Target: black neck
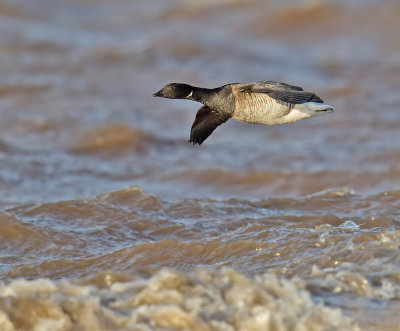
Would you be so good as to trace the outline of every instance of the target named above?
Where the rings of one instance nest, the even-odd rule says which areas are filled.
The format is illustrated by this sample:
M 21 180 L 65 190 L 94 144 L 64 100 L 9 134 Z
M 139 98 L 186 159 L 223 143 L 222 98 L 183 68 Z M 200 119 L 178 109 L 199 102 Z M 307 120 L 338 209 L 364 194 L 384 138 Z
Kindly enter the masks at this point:
M 221 88 L 208 89 L 206 88 L 197 87 L 193 86 L 192 93 L 192 94 L 188 99 L 200 102 L 206 105 L 209 105 L 213 103 L 215 97 L 221 89 Z

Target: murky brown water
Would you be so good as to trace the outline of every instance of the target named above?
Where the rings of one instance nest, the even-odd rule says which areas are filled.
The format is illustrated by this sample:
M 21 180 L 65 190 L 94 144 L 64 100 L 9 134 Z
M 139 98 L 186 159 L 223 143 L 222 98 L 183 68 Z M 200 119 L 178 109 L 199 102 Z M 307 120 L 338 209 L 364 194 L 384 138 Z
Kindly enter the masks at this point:
M 293 1 L 106 1 L 0 0 L 0 249 L 0 330 L 174 330 L 399 330 L 400 286 L 400 4 L 396 1 Z M 262 79 L 278 80 L 317 91 L 326 102 L 336 107 L 335 113 L 284 126 L 266 127 L 229 121 L 219 128 L 201 147 L 188 144 L 189 130 L 199 105 L 188 101 L 155 99 L 151 94 L 170 81 L 212 87 L 238 81 L 254 81 Z

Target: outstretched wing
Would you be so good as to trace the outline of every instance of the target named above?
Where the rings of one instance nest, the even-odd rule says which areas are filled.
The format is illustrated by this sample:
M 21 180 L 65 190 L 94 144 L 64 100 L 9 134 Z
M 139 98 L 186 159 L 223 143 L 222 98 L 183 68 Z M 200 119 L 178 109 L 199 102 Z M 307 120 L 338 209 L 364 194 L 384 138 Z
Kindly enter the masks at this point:
M 304 91 L 301 87 L 289 85 L 289 84 L 273 82 L 274 81 L 262 81 L 242 86 L 239 89 L 240 92 L 245 93 L 261 93 L 266 94 L 272 98 L 290 105 L 301 104 L 312 101 L 319 103 L 323 103 L 323 100 L 319 96 L 312 92 Z
M 217 112 L 206 106 L 202 106 L 198 111 L 194 122 L 191 129 L 190 140 L 188 141 L 194 144 L 192 145 L 198 144 L 202 144 L 202 142 L 208 138 L 217 127 L 225 122 L 229 119 L 229 116 Z

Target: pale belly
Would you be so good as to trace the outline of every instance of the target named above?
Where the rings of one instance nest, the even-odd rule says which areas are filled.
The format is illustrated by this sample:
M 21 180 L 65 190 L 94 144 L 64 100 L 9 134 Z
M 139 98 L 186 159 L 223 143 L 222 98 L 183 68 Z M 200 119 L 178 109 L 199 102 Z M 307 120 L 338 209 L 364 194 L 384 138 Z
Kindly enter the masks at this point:
M 243 122 L 270 125 L 282 124 L 296 121 L 306 117 L 304 113 L 300 113 L 294 109 L 290 109 L 289 106 L 278 102 L 274 99 L 264 94 L 256 93 L 258 94 L 244 94 L 235 100 L 235 110 L 233 114 L 232 119 Z

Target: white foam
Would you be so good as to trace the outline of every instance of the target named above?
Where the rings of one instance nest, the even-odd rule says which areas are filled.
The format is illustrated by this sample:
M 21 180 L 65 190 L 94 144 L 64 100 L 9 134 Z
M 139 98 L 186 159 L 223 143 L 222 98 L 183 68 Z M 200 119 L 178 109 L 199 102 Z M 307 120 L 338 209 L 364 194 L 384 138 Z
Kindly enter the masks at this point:
M 214 271 L 199 269 L 191 273 L 184 273 L 163 269 L 149 278 L 137 277 L 132 281 L 113 284 L 109 287 L 99 288 L 93 285 L 80 285 L 79 282 L 42 280 L 28 281 L 14 281 L 0 287 L 0 302 L 8 302 L 0 306 L 0 330 L 26 329 L 41 330 L 63 330 L 68 329 L 99 330 L 110 329 L 115 330 L 130 329 L 151 330 L 163 328 L 170 329 L 205 330 L 268 330 L 272 329 L 321 330 L 359 330 L 349 317 L 343 317 L 341 310 L 327 307 L 320 303 L 315 303 L 305 289 L 305 284 L 299 279 L 288 280 L 271 273 L 259 274 L 253 279 L 231 269 L 224 268 Z
M 338 228 L 343 229 L 354 231 L 356 231 L 360 230 L 360 226 L 354 222 L 350 220 L 348 220 L 338 226 Z

